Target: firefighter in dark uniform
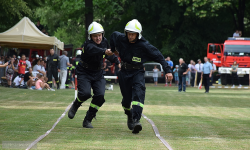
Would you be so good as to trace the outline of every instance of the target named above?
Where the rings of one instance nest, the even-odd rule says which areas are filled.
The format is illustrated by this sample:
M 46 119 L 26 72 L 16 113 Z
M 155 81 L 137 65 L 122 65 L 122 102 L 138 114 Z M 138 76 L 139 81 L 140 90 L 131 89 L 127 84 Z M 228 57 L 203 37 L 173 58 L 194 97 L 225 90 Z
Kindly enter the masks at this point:
M 105 57 L 114 63 L 119 64 L 119 61 L 115 55 L 110 51 L 107 39 L 103 37 L 104 33 L 103 27 L 98 22 L 92 22 L 88 29 L 88 40 L 84 44 L 84 50 L 81 55 L 81 59 L 76 69 L 77 74 L 78 90 L 78 96 L 73 103 L 68 113 L 68 118 L 73 119 L 77 110 L 83 102 L 92 97 L 92 101 L 91 101 L 89 109 L 83 121 L 83 127 L 88 128 L 93 128 L 91 121 L 95 117 L 97 112 L 102 105 L 105 101 L 104 97 L 105 89 L 105 84 L 106 82 L 103 75 L 103 70 L 101 69 L 104 57 Z M 91 97 L 91 87 L 93 90 L 94 95 Z
M 57 89 L 61 88 L 59 86 L 58 73 L 59 69 L 58 68 L 60 65 L 59 57 L 58 55 L 54 53 L 54 49 L 51 48 L 50 50 L 50 54 L 47 58 L 46 69 L 47 67 L 47 74 L 48 80 L 47 84 L 48 83 L 51 88 L 52 86 L 52 74 L 57 84 Z
M 154 61 L 159 63 L 162 65 L 167 77 L 169 81 L 173 79 L 171 72 L 170 67 L 165 60 L 163 56 L 158 49 L 153 46 L 141 35 L 142 29 L 141 24 L 135 19 L 129 22 L 128 22 L 125 28 L 125 34 L 119 32 L 115 32 L 111 34 L 110 43 L 112 52 L 117 54 L 118 52 L 121 59 L 121 66 L 122 64 L 121 70 L 118 74 L 119 84 L 122 96 L 123 96 L 122 102 L 122 106 L 128 118 L 127 123 L 129 129 L 132 130 L 132 133 L 139 133 L 142 129 L 140 122 L 142 111 L 144 106 L 145 92 L 146 89 L 145 84 L 145 80 L 144 75 L 145 73 L 143 65 L 146 61 Z M 130 107 L 132 103 L 132 108 Z
M 71 78 L 70 74 L 71 76 L 71 70 L 70 72 L 71 67 L 67 67 L 67 75 L 65 83 L 65 88 L 68 89 L 69 89 L 69 84 L 71 80 L 70 76 Z
M 80 50 L 79 49 L 76 53 L 76 55 L 77 55 L 72 64 L 71 71 L 72 75 L 75 74 L 76 76 L 76 70 L 75 72 L 77 65 L 78 67 L 79 61 L 80 63 L 82 51 Z

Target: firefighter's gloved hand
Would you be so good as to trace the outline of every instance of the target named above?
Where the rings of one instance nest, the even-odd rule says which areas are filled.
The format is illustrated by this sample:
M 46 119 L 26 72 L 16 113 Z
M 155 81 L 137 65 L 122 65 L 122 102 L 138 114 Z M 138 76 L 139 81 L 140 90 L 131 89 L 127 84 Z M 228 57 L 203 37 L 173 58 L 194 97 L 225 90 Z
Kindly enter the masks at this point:
M 111 56 L 113 55 L 112 51 L 109 49 L 108 48 L 105 52 L 106 55 Z
M 167 73 L 165 76 L 166 80 L 171 81 L 172 81 L 173 78 L 172 73 Z

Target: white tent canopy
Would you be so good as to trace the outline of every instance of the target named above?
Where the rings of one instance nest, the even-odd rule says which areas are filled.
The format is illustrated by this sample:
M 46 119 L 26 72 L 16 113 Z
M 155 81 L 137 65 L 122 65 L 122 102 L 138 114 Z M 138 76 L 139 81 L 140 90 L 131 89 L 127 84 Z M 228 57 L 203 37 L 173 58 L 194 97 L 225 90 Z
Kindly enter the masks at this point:
M 46 35 L 42 33 L 28 17 L 25 17 L 21 20 L 14 26 L 8 30 L 2 33 L 0 33 L 0 46 L 7 47 L 18 48 L 37 49 L 48 49 L 48 50 L 54 46 L 55 46 L 61 50 L 65 49 L 64 48 L 64 43 L 59 40 L 55 37 L 51 37 Z

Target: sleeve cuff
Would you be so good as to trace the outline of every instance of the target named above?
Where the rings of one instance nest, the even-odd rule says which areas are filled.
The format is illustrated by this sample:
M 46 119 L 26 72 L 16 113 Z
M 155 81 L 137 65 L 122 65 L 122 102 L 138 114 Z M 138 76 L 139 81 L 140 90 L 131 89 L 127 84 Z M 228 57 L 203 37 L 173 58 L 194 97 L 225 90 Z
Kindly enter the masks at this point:
M 105 55 L 105 51 L 108 49 L 103 49 L 103 55 Z

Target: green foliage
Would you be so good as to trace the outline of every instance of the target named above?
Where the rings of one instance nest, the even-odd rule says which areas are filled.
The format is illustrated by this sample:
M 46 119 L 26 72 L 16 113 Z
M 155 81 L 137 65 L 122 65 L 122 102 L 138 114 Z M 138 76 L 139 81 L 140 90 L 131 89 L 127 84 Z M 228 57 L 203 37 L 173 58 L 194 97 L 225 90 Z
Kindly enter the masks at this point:
M 202 17 L 213 16 L 217 16 L 219 15 L 218 10 L 222 9 L 220 8 L 230 7 L 232 6 L 235 1 L 236 0 L 178 0 L 178 2 L 180 6 L 184 6 L 186 7 L 184 15 L 187 16 L 193 14 L 202 18 Z
M 49 35 L 53 35 L 55 36 L 66 44 L 73 44 L 75 48 L 80 47 L 82 43 L 83 43 L 85 39 L 84 38 L 85 33 L 84 20 L 85 19 L 84 14 L 85 9 L 84 8 L 84 1 L 82 0 L 70 0 L 66 1 L 56 0 L 46 0 L 45 3 L 46 3 L 45 7 L 42 7 L 36 10 L 36 17 L 41 19 L 41 25 L 45 25 L 49 33 Z
M 38 7 L 42 5 L 44 0 L 34 0 L 36 1 L 30 0 L 0 0 L 0 22 L 0 32 L 3 32 L 7 30 L 17 23 L 17 22 L 25 16 L 32 18 L 34 13 L 34 10 Z
M 250 1 L 220 0 L 144 0 L 93 0 L 94 20 L 102 24 L 105 30 L 105 37 L 109 39 L 112 32 L 117 31 L 123 32 L 127 22 L 133 19 L 137 19 L 141 22 L 143 30 L 143 36 L 151 43 L 155 46 L 166 56 L 171 56 L 174 61 L 178 61 L 178 57 L 183 57 L 186 61 L 192 59 L 197 59 L 206 56 L 206 51 L 207 43 L 223 43 L 226 38 L 232 35 L 235 29 L 239 29 L 243 31 L 243 36 L 250 36 L 250 8 Z M 87 28 L 85 25 L 85 15 L 88 10 L 85 7 L 85 0 L 69 0 L 65 1 L 57 0 L 20 0 L 22 1 L 12 0 L 8 1 L 1 0 L 0 9 L 1 13 L 0 16 L 1 21 L 0 26 L 0 31 L 4 31 L 12 26 L 25 15 L 32 18 L 34 23 L 39 19 L 46 28 L 50 35 L 57 37 L 66 44 L 73 44 L 75 48 L 80 47 L 85 40 L 85 32 Z

